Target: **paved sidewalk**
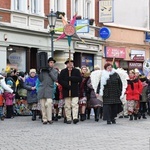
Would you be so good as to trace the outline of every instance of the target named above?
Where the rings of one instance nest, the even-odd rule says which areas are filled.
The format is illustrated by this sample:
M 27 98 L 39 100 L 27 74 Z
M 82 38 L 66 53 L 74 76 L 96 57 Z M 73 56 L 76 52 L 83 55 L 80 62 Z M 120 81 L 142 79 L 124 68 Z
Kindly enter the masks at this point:
M 64 124 L 62 118 L 57 122 L 55 122 L 51 125 L 43 125 L 40 120 L 35 121 L 31 121 L 31 117 L 16 117 L 13 119 L 5 119 L 4 121 L 0 121 L 0 150 L 150 150 L 150 117 L 146 120 L 143 119 L 135 121 L 130 121 L 127 119 L 117 119 L 117 124 L 113 125 L 107 125 L 105 121 L 100 120 L 99 122 L 95 122 L 93 118 L 84 122 L 80 122 L 77 124 Z

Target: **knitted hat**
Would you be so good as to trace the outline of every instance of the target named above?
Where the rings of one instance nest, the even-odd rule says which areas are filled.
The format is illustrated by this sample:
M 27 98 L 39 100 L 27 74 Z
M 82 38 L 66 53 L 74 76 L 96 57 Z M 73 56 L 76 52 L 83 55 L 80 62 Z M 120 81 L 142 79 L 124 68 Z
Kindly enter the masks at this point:
M 36 73 L 36 69 L 30 69 L 30 72 L 28 73 Z

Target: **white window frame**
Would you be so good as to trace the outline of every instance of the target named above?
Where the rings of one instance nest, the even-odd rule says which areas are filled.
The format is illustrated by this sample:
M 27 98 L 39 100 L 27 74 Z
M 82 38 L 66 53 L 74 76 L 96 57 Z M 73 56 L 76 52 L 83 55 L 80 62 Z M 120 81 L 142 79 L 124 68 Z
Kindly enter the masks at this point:
M 91 1 L 86 1 L 85 10 L 85 18 L 86 18 L 90 19 L 91 17 L 91 15 L 92 11 L 91 13 L 92 7 Z
M 77 0 L 75 0 L 74 5 L 74 14 L 78 12 L 78 5 L 79 1 Z
M 27 12 L 27 0 L 11 0 L 11 6 L 12 10 L 17 11 L 23 12 Z
M 43 17 L 44 13 L 44 0 L 30 0 L 29 2 L 30 8 L 30 12 L 31 14 L 42 15 Z

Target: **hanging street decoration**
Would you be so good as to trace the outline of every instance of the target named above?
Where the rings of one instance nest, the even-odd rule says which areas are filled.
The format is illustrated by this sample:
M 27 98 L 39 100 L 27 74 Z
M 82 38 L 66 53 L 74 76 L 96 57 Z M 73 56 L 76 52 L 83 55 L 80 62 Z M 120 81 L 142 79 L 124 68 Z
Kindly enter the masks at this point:
M 77 12 L 73 17 L 73 18 L 70 22 L 69 24 L 62 15 L 60 17 L 62 18 L 62 22 L 64 26 L 59 28 L 55 28 L 54 31 L 57 32 L 64 32 L 54 41 L 57 41 L 66 37 L 67 36 L 69 48 L 70 50 L 72 36 L 76 37 L 82 41 L 84 44 L 84 40 L 83 40 L 77 35 L 76 31 L 88 25 L 87 23 L 87 25 L 83 25 L 75 26 L 76 16 L 77 18 Z

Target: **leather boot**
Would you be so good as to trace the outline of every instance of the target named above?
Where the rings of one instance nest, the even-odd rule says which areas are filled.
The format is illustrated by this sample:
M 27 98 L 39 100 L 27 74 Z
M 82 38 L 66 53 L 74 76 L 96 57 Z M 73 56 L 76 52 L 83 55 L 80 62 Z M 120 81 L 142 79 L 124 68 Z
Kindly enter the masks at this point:
M 90 118 L 91 109 L 87 109 L 87 119 L 91 119 Z
M 138 118 L 137 114 L 134 114 L 134 120 L 137 120 L 137 116 Z
M 36 119 L 36 110 L 32 110 L 32 121 L 35 121 Z
M 57 113 L 54 119 L 54 121 L 58 121 L 58 115 Z
M 148 118 L 144 115 L 146 114 L 144 114 L 142 115 L 143 119 L 147 119 Z
M 100 109 L 99 107 L 95 108 L 94 109 L 95 117 L 95 121 L 97 121 L 98 123 L 99 119 Z
M 83 116 L 84 115 L 80 114 L 80 121 L 83 121 Z
M 103 115 L 103 109 L 104 108 L 100 107 L 100 119 L 102 119 Z
M 133 120 L 133 115 L 129 115 L 129 120 L 133 121 L 131 120 Z

